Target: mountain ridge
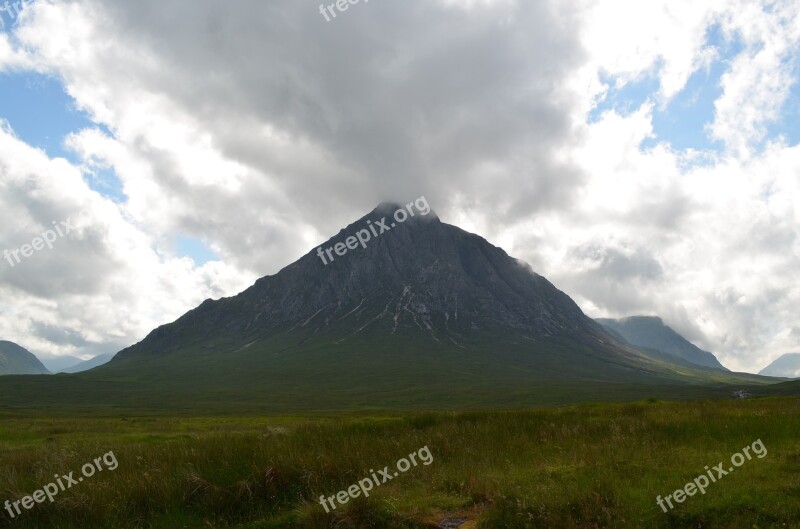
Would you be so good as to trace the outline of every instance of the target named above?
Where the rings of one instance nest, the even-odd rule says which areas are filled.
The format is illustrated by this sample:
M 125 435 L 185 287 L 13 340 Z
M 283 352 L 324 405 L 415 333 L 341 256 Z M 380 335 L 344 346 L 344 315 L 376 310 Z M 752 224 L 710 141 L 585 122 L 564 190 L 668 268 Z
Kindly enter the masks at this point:
M 788 378 L 800 378 L 800 353 L 788 353 L 779 357 L 759 372 L 759 375 Z
M 71 374 L 86 371 L 103 365 L 111 360 L 116 355 L 112 354 L 100 354 L 87 360 L 82 360 L 64 369 L 60 370 L 61 373 L 69 373 Z
M 664 354 L 676 357 L 696 365 L 718 369 L 727 370 L 712 353 L 700 349 L 664 323 L 660 317 L 652 316 L 632 316 L 627 318 L 617 319 L 600 318 L 596 321 L 618 334 L 630 344 Z
M 26 375 L 51 374 L 36 356 L 26 349 L 13 342 L 0 340 L 0 375 Z
M 82 362 L 84 362 L 80 357 L 67 355 L 57 356 L 37 355 L 37 356 L 45 367 L 52 373 L 58 373 Z

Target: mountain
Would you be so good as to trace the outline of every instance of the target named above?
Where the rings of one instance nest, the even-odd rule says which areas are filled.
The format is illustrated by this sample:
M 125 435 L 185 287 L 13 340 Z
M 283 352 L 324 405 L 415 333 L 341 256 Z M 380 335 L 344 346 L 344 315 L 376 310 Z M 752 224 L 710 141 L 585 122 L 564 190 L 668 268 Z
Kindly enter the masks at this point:
M 213 369 L 216 385 L 225 378 L 260 376 L 278 386 L 289 379 L 331 388 L 351 380 L 379 380 L 382 388 L 396 388 L 407 379 L 434 384 L 437 379 L 460 376 L 466 380 L 497 384 L 563 380 L 648 382 L 709 377 L 707 373 L 676 374 L 675 366 L 654 359 L 609 334 L 603 327 L 587 317 L 571 299 L 528 266 L 482 238 L 444 223 L 432 212 L 389 228 L 393 212 L 403 206 L 383 203 L 372 212 L 339 232 L 336 236 L 275 275 L 262 278 L 238 296 L 204 303 L 171 324 L 158 328 L 139 343 L 123 351 L 97 373 L 119 374 L 142 370 L 161 376 L 205 378 L 205 370 Z M 320 254 L 386 218 L 387 232 L 342 256 L 320 258 Z
M 43 365 L 52 373 L 59 373 L 79 363 L 84 362 L 81 358 L 73 356 L 48 356 L 40 355 L 39 358 Z
M 34 355 L 22 347 L 12 342 L 6 341 L 0 341 L 0 375 L 50 374 L 49 372 Z
M 477 236 L 441 222 L 435 215 L 410 220 L 371 242 L 366 249 L 358 248 L 326 265 L 314 251 L 275 275 L 259 279 L 254 286 L 234 298 L 205 302 L 175 322 L 155 330 L 144 341 L 119 353 L 114 363 L 164 357 L 197 346 L 225 355 L 278 336 L 296 336 L 298 345 L 322 338 L 340 344 L 366 334 L 379 334 L 385 338 L 424 337 L 430 344 L 463 348 L 490 334 L 512 332 L 514 339 L 532 341 L 553 341 L 561 339 L 583 346 L 610 348 L 607 354 L 628 357 L 633 353 L 614 341 L 601 327 L 586 317 L 570 298 L 524 264 Z M 343 230 L 321 247 L 331 247 L 352 237 L 370 221 L 389 216 L 400 205 L 382 204 L 375 211 Z
M 759 374 L 766 376 L 790 378 L 800 378 L 800 354 L 796 353 L 791 353 L 789 354 L 785 354 L 774 361 L 768 366 L 763 369 Z
M 47 357 L 43 356 L 41 359 L 42 362 L 49 371 L 53 373 L 76 373 L 92 369 L 108 362 L 114 357 L 114 354 L 102 354 L 88 360 L 83 360 L 79 357 L 71 356 Z
M 88 406 L 219 410 L 242 409 L 297 410 L 506 406 L 567 402 L 703 394 L 710 385 L 774 383 L 771 379 L 682 364 L 678 359 L 654 357 L 617 338 L 584 314 L 570 298 L 529 267 L 478 236 L 442 222 L 433 212 L 400 222 L 391 217 L 399 204 L 383 204 L 275 275 L 264 277 L 239 295 L 214 301 L 209 299 L 174 322 L 155 329 L 144 340 L 118 353 L 111 362 L 85 373 L 55 377 L 46 387 L 33 379 L 11 387 L 0 382 L 0 400 L 47 406 Z M 364 239 L 373 234 L 362 247 L 354 236 Z
M 76 373 L 86 371 L 105 364 L 111 360 L 116 355 L 112 354 L 102 354 L 94 357 L 94 358 L 84 361 L 79 360 L 78 362 L 71 366 L 62 370 L 65 373 Z
M 684 338 L 668 326 L 659 317 L 635 316 L 618 320 L 610 319 L 598 319 L 597 322 L 620 336 L 626 341 L 632 345 L 679 358 L 695 365 L 726 370 L 712 353 L 702 350 Z

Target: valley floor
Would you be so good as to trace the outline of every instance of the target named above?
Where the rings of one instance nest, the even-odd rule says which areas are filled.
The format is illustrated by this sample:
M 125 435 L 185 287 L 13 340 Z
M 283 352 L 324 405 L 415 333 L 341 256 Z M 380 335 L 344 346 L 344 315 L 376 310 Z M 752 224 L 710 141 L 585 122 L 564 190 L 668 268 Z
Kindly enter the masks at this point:
M 708 528 L 735 529 L 800 528 L 800 398 L 597 404 L 532 410 L 285 417 L 272 416 L 166 417 L 40 416 L 7 412 L 0 417 L 0 502 L 17 501 L 72 471 L 76 479 L 88 465 L 112 451 L 118 465 L 111 469 L 108 458 L 95 464 L 104 469 L 34 506 L 11 519 L 7 509 L 0 510 L 0 527 L 69 529 L 198 528 L 432 528 L 448 517 L 466 520 L 462 528 L 520 529 L 525 528 Z M 708 485 L 705 494 L 694 494 L 665 513 L 655 500 L 672 494 L 722 461 L 726 471 L 733 456 L 760 439 L 766 455 L 745 459 L 738 468 Z M 320 496 L 332 497 L 388 467 L 392 477 L 364 498 L 363 494 L 327 514 L 318 501 Z M 398 460 L 427 448 L 433 461 L 393 475 Z

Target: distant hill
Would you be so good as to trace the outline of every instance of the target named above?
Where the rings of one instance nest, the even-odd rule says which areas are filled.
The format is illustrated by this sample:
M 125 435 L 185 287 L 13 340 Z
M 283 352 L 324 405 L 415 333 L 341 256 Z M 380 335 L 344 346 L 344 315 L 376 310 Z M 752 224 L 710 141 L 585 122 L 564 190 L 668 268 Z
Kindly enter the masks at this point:
M 18 375 L 41 374 L 48 374 L 50 373 L 38 359 L 37 357 L 22 347 L 12 342 L 6 341 L 0 341 L 0 375 Z
M 700 349 L 669 327 L 658 317 L 636 316 L 617 320 L 613 319 L 597 319 L 598 323 L 616 333 L 629 343 L 633 345 L 682 359 L 696 365 L 713 368 L 727 370 L 716 358 L 712 353 Z
M 84 361 L 81 358 L 73 356 L 50 356 L 38 355 L 38 357 L 44 366 L 52 373 L 57 373 L 62 372 L 67 369 Z
M 94 358 L 85 361 L 81 361 L 61 371 L 65 373 L 76 373 L 86 371 L 102 365 L 110 361 L 115 355 L 113 354 L 103 354 L 95 356 Z
M 792 378 L 800 378 L 800 354 L 796 353 L 790 353 L 782 356 L 777 359 L 759 373 L 760 375 L 777 377 Z

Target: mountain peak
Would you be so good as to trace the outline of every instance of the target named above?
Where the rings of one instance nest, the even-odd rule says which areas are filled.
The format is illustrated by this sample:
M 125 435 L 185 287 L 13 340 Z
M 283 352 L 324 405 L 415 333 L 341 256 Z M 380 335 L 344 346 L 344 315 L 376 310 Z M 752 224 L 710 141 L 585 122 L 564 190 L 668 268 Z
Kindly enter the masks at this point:
M 421 197 L 406 204 L 393 201 L 385 201 L 380 203 L 367 215 L 362 218 L 369 218 L 378 216 L 385 217 L 393 222 L 398 223 L 406 222 L 414 219 L 418 220 L 423 219 L 435 220 L 440 221 L 439 217 L 431 207 L 425 197 Z
M 382 213 L 380 214 L 388 213 L 392 213 L 399 209 L 403 209 L 404 207 L 401 203 L 393 201 L 384 201 L 375 206 L 377 207 L 371 212 L 374 214 Z

